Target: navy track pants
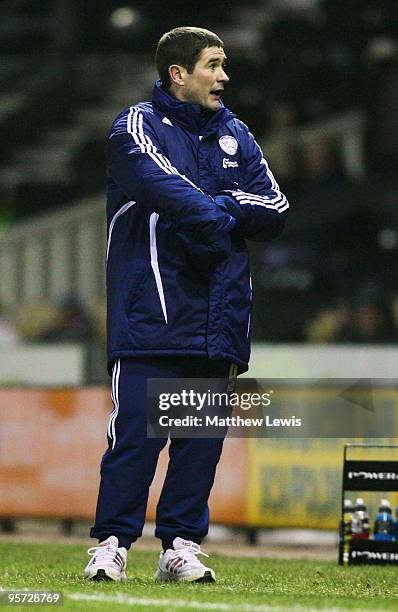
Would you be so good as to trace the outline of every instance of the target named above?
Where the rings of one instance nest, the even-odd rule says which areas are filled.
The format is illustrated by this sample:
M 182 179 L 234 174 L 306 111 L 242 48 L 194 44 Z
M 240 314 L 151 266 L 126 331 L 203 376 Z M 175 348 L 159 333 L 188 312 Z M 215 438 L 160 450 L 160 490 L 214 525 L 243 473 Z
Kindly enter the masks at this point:
M 128 548 L 142 533 L 145 518 L 149 488 L 155 473 L 159 453 L 166 444 L 168 439 L 147 438 L 146 378 L 224 378 L 227 384 L 231 364 L 225 361 L 212 361 L 206 358 L 192 356 L 131 358 L 115 361 L 112 378 L 112 397 L 114 408 L 108 425 L 108 447 L 101 461 L 101 478 L 95 523 L 90 532 L 91 536 L 102 541 L 112 534 L 118 537 L 120 546 Z M 200 543 L 208 531 L 209 520 L 208 499 L 213 483 L 217 465 L 222 451 L 223 439 L 200 439 L 176 438 L 171 440 L 169 450 L 169 464 L 161 495 L 157 507 L 155 536 L 169 543 L 177 536 Z

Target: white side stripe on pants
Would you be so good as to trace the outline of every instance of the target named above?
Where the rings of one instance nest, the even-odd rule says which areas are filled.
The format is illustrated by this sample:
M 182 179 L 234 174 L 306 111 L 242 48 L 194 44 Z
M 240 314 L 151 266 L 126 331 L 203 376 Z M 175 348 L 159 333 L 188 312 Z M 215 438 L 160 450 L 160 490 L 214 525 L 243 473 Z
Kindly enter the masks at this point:
M 112 441 L 112 449 L 114 449 L 116 443 L 116 439 L 115 422 L 118 415 L 119 407 L 119 389 L 120 367 L 120 359 L 114 363 L 112 371 L 112 388 L 111 395 L 114 408 L 111 414 L 109 419 L 108 430 L 108 436 Z

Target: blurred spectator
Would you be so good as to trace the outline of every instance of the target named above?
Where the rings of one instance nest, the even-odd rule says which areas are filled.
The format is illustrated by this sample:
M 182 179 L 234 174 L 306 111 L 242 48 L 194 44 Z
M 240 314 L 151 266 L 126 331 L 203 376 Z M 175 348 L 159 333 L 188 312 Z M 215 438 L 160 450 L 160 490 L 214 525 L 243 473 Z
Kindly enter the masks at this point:
M 36 340 L 44 342 L 89 342 L 93 340 L 94 332 L 94 325 L 79 299 L 73 295 L 69 295 L 62 300 L 59 305 L 58 319 L 55 325 L 41 333 Z
M 330 137 L 321 135 L 314 137 L 302 147 L 300 158 L 300 181 L 296 183 L 297 193 L 295 199 L 295 210 L 305 217 L 309 225 L 308 229 L 313 234 L 309 238 L 319 244 L 320 231 L 325 229 L 326 224 L 336 221 L 341 224 L 341 213 L 346 214 L 355 206 L 359 195 L 361 204 L 365 203 L 360 183 L 355 183 L 348 178 L 343 166 L 341 152 L 337 142 Z
M 343 36 L 348 34 L 352 37 L 355 34 L 364 38 L 369 34 L 378 33 L 396 33 L 398 21 L 398 6 L 396 0 L 322 0 L 322 3 L 329 28 L 339 30 Z
M 0 349 L 8 348 L 18 344 L 20 340 L 18 333 L 15 327 L 10 320 L 6 316 L 4 308 L 0 305 Z
M 307 341 L 315 343 L 321 343 L 336 342 L 339 331 L 347 326 L 349 322 L 351 313 L 350 306 L 347 299 L 343 298 L 338 301 L 336 308 L 326 307 L 308 321 L 306 326 L 305 335 Z
M 369 124 L 369 149 L 368 154 L 370 163 L 382 178 L 396 180 L 396 171 L 398 160 L 398 43 L 391 39 L 380 39 L 372 41 L 367 51 L 369 64 L 367 72 L 367 79 L 371 85 L 368 90 L 368 110 L 371 120 Z
M 297 127 L 298 119 L 296 109 L 291 101 L 282 99 L 276 102 L 270 109 L 268 121 L 269 128 L 266 137 L 272 139 L 273 143 L 272 154 L 272 166 L 276 175 L 281 183 L 287 191 L 291 188 L 300 180 L 299 155 L 297 147 L 293 146 L 288 136 L 293 128 Z
M 391 300 L 382 287 L 376 285 L 370 284 L 359 289 L 352 302 L 350 310 L 350 316 L 345 318 L 336 333 L 336 341 L 358 343 L 390 343 L 398 341 L 398 331 L 394 319 L 392 304 Z
M 335 307 L 325 307 L 307 323 L 305 334 L 307 341 L 316 343 L 339 342 L 373 344 L 393 343 L 398 341 L 398 328 L 395 320 L 393 304 L 389 296 L 381 287 L 370 284 L 360 288 L 353 298 L 341 297 Z
M 308 143 L 303 152 L 306 181 L 310 188 L 314 186 L 323 186 L 328 187 L 337 180 L 345 181 L 345 175 L 336 145 L 331 139 L 321 135 Z

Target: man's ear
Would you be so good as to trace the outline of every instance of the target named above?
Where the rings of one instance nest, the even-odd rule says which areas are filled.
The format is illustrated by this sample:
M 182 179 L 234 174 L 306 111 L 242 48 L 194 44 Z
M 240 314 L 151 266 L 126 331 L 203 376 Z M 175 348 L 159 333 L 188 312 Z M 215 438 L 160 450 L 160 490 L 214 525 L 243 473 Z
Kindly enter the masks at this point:
M 174 64 L 169 67 L 169 74 L 170 80 L 172 85 L 183 86 L 184 84 L 185 77 L 186 71 L 182 66 L 175 64 Z

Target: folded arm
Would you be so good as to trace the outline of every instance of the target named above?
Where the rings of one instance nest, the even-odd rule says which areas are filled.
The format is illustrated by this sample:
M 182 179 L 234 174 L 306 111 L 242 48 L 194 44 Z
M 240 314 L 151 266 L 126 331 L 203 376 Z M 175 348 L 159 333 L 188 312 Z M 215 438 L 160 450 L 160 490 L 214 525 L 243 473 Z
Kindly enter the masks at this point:
M 227 235 L 235 225 L 236 221 L 229 213 L 221 210 L 210 196 L 206 195 L 185 176 L 178 172 L 162 151 L 153 128 L 146 119 L 142 110 L 132 106 L 129 111 L 121 115 L 113 126 L 108 143 L 108 175 L 123 191 L 128 198 L 136 201 L 138 205 L 149 206 L 151 210 L 173 221 L 177 231 L 185 232 L 196 241 L 206 244 L 212 244 Z
M 259 146 L 245 125 L 245 136 L 242 140 L 243 178 L 239 189 L 222 191 L 220 195 L 227 196 L 224 200 L 224 209 L 234 216 L 237 222 L 234 232 L 245 238 L 260 241 L 270 240 L 278 236 L 281 232 L 285 223 L 289 206 L 287 199 L 280 190 Z

